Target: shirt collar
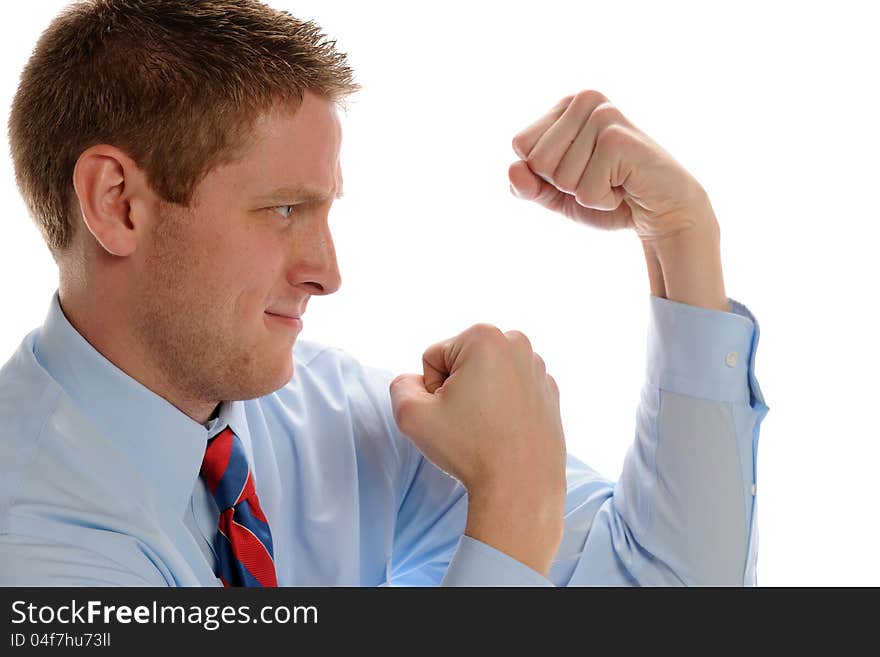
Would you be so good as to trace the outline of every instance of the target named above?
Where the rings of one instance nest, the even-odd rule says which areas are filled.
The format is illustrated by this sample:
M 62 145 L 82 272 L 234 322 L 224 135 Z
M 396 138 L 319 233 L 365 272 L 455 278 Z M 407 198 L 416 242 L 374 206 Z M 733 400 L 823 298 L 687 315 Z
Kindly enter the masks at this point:
M 70 323 L 62 311 L 57 289 L 52 298 L 47 315 L 34 346 L 34 354 L 38 362 L 57 382 L 82 411 L 102 430 L 107 433 L 130 461 L 139 468 L 162 510 L 180 518 L 190 500 L 200 469 L 208 439 L 229 425 L 244 443 L 249 460 L 253 462 L 243 401 L 225 401 L 221 403 L 218 417 L 204 425 L 192 419 L 169 402 L 131 377 L 98 352 Z

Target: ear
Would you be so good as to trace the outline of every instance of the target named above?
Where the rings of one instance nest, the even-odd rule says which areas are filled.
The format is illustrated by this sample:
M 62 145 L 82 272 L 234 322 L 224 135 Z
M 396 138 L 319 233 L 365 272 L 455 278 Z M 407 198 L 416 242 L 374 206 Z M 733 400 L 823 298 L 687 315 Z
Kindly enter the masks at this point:
M 146 234 L 150 217 L 144 212 L 135 213 L 133 208 L 144 209 L 145 196 L 151 195 L 145 176 L 132 159 L 119 149 L 109 145 L 103 144 L 90 147 L 80 155 L 74 168 L 73 182 L 85 226 L 103 248 L 112 255 L 124 257 L 133 253 Z

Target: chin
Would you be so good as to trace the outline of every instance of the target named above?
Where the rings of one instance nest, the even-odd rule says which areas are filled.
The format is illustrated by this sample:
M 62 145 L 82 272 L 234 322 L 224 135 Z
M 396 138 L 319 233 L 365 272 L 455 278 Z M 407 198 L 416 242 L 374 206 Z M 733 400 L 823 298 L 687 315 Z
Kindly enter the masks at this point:
M 272 380 L 272 385 L 275 387 L 269 392 L 273 392 L 285 386 L 292 378 L 295 370 L 292 349 L 286 353 L 286 363 L 275 371 L 275 375 Z
M 261 367 L 255 363 L 250 364 L 257 369 L 249 372 L 250 376 L 242 376 L 238 381 L 239 387 L 234 398 L 245 400 L 255 399 L 272 393 L 284 387 L 292 378 L 294 370 L 292 356 L 288 356 L 291 364 L 287 365 L 278 362 L 278 359 L 273 359 L 267 362 Z

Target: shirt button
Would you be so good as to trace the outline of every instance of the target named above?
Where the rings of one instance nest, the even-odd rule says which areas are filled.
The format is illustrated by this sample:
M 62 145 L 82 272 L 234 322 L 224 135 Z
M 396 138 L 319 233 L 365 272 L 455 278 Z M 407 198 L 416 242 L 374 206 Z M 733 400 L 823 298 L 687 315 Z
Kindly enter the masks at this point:
M 734 368 L 737 364 L 738 358 L 738 354 L 735 352 L 728 352 L 725 359 L 725 364 L 729 367 Z
M 751 486 L 751 495 L 754 496 L 756 495 L 756 486 L 757 485 L 753 484 Z

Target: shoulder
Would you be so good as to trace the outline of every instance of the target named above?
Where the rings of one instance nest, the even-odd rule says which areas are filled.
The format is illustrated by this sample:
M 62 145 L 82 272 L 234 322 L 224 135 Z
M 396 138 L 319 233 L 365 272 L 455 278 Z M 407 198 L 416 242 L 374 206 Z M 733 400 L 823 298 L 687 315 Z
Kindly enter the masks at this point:
M 303 339 L 294 346 L 294 372 L 290 381 L 280 389 L 258 400 L 261 407 L 271 407 L 275 417 L 304 418 L 321 425 L 313 431 L 329 430 L 340 436 L 341 427 L 346 426 L 345 435 L 350 435 L 361 454 L 391 451 L 399 466 L 412 463 L 415 457 L 413 444 L 400 433 L 393 416 L 389 387 L 395 375 L 389 370 L 365 364 L 345 349 Z
M 0 426 L 0 478 L 5 484 L 0 490 L 0 509 L 8 509 L 17 492 L 24 472 L 35 457 L 40 437 L 51 423 L 56 412 L 62 392 L 60 387 L 37 362 L 32 350 L 34 333 L 28 335 L 11 357 L 0 369 L 0 417 L 4 418 Z
M 294 347 L 294 360 L 297 366 L 308 368 L 317 368 L 325 370 L 329 367 L 337 367 L 345 372 L 361 376 L 365 374 L 371 376 L 376 375 L 394 377 L 388 370 L 363 363 L 350 353 L 342 348 L 308 340 L 298 340 Z
M 319 386 L 324 393 L 348 398 L 364 394 L 390 404 L 390 398 L 388 388 L 395 375 L 391 371 L 362 363 L 353 355 L 344 349 L 312 341 L 298 341 L 294 348 L 294 374 L 284 389 L 301 392 Z
M 57 396 L 60 392 L 58 385 L 42 367 L 34 356 L 33 347 L 37 329 L 27 335 L 10 357 L 0 368 L 0 412 L 3 418 L 23 416 L 40 407 L 46 392 L 53 393 Z
M 141 553 L 136 540 L 119 529 L 132 525 L 132 518 L 148 524 L 153 513 L 152 502 L 143 492 L 142 483 L 133 465 L 125 460 L 115 448 L 113 440 L 67 395 L 63 389 L 40 365 L 34 356 L 31 342 L 26 340 L 0 370 L 0 490 L 0 541 L 3 554 L 15 559 L 25 571 L 34 560 L 33 555 L 44 555 L 46 563 L 51 563 L 53 554 L 70 553 L 74 561 L 96 555 L 124 564 L 127 555 Z

